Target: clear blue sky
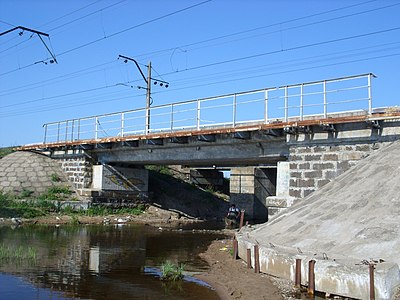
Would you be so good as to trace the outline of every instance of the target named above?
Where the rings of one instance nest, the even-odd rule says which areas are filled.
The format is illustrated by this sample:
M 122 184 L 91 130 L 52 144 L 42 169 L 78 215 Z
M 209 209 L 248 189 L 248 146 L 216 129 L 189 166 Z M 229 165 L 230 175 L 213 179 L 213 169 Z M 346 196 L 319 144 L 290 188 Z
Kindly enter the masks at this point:
M 153 76 L 170 82 L 168 89 L 158 86 L 152 88 L 154 105 L 262 88 L 372 72 L 378 76 L 373 82 L 374 107 L 400 105 L 398 95 L 400 60 L 400 2 L 388 0 L 330 0 L 213 0 L 209 1 L 197 0 L 112 0 L 69 0 L 0 0 L 0 32 L 22 26 L 50 34 L 42 39 L 57 59 L 58 64 L 50 63 L 50 54 L 40 39 L 27 31 L 20 35 L 20 30 L 0 36 L 0 147 L 42 142 L 43 123 L 145 107 L 145 92 L 135 87 L 144 83 L 134 63 L 125 64 L 117 58 L 119 54 L 135 58 L 146 73 L 146 63 L 152 62 Z

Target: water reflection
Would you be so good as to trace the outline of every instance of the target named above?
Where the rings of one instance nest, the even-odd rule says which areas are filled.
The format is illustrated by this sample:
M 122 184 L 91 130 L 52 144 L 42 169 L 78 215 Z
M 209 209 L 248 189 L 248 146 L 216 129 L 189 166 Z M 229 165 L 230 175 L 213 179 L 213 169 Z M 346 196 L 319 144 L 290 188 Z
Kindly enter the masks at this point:
M 195 233 L 190 230 L 176 231 L 167 231 L 145 226 L 134 225 L 126 226 L 65 226 L 55 227 L 41 226 L 21 227 L 13 229 L 6 227 L 0 227 L 0 243 L 17 247 L 21 246 L 37 248 L 37 258 L 33 260 L 0 260 L 0 295 L 6 299 L 144 299 L 218 299 L 216 293 L 208 287 L 188 280 L 173 284 L 163 283 L 155 273 L 145 271 L 150 268 L 159 267 L 164 261 L 169 260 L 175 263 L 184 263 L 186 271 L 200 271 L 208 267 L 196 254 L 205 251 L 211 240 L 221 237 L 215 234 Z M 21 281 L 17 278 L 24 278 L 25 285 L 16 284 Z

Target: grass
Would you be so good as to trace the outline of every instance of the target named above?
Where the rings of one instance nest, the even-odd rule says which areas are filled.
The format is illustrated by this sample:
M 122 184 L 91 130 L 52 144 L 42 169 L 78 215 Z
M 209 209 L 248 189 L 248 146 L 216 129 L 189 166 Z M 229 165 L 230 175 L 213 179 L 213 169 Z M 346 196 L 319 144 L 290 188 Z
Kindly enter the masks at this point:
M 54 182 L 60 182 L 61 180 L 61 179 L 58 174 L 53 173 L 52 175 L 51 173 L 51 181 Z
M 68 186 L 53 186 L 49 188 L 48 189 L 48 190 L 43 194 L 39 196 L 39 199 L 46 200 L 44 199 L 51 200 L 63 200 L 72 194 L 72 192 Z
M 169 261 L 165 261 L 161 266 L 161 279 L 169 281 L 175 281 L 183 279 L 183 277 L 184 265 L 182 264 L 175 265 L 175 264 Z
M 35 260 L 37 256 L 37 251 L 35 248 L 28 246 L 24 246 L 12 247 L 8 246 L 10 245 L 0 244 L 0 260 L 24 260 L 26 259 Z
M 15 151 L 13 149 L 12 147 L 3 147 L 5 148 L 0 148 L 0 158 L 1 158 Z
M 131 208 L 110 208 L 103 206 L 95 206 L 91 207 L 86 210 L 75 210 L 69 206 L 61 210 L 55 201 L 43 198 L 26 200 L 22 201 L 14 196 L 8 195 L 0 191 L 0 217 L 4 217 L 9 218 L 13 217 L 32 218 L 49 215 L 51 213 L 58 213 L 73 216 L 104 216 L 112 214 L 120 214 L 141 215 L 145 210 L 145 206 L 141 205 Z

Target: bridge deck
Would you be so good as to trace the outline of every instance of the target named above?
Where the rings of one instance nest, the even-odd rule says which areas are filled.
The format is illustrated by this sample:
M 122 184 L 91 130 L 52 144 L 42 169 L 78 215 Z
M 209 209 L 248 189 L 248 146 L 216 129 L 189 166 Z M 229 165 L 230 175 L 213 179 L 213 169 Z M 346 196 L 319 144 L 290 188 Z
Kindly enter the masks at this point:
M 55 148 L 72 147 L 82 145 L 91 145 L 107 143 L 114 143 L 128 141 L 159 139 L 177 137 L 183 137 L 218 134 L 231 133 L 247 131 L 255 131 L 273 129 L 281 129 L 293 127 L 296 128 L 300 128 L 310 126 L 318 126 L 361 122 L 365 122 L 394 119 L 400 119 L 400 113 L 397 109 L 392 112 L 378 112 L 370 114 L 362 114 L 358 113 L 354 115 L 340 116 L 336 117 L 322 118 L 315 117 L 307 120 L 293 120 L 286 122 L 278 120 L 276 122 L 268 123 L 261 123 L 263 122 L 232 127 L 216 127 L 204 128 L 200 130 L 181 130 L 169 132 L 161 132 L 135 135 L 131 135 L 82 140 L 45 143 L 26 145 L 17 148 L 17 150 L 38 150 Z

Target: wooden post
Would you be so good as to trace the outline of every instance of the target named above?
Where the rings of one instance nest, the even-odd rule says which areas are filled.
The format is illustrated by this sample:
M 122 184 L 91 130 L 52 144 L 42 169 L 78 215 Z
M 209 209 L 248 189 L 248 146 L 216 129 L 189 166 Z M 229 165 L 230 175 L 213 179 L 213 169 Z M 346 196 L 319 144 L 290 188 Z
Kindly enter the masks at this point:
M 250 269 L 251 269 L 251 250 L 249 247 L 247 250 L 247 268 Z

